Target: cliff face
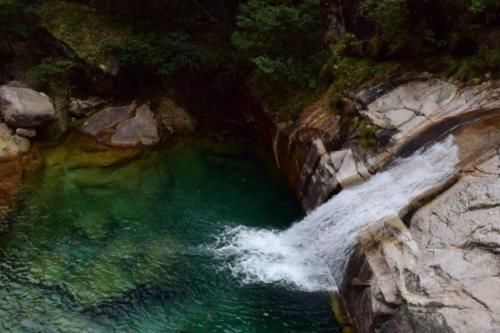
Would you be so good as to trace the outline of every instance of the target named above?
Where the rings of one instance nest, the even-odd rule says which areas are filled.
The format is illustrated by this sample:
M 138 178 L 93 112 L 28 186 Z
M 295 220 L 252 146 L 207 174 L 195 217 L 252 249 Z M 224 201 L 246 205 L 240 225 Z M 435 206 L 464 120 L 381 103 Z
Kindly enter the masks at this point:
M 459 86 L 449 81 L 424 74 L 378 85 L 361 87 L 349 93 L 351 110 L 342 114 L 332 112 L 323 98 L 304 111 L 294 124 L 277 124 L 273 143 L 277 165 L 285 173 L 306 210 L 315 208 L 337 192 L 364 181 L 399 157 L 408 155 L 420 148 L 451 135 L 459 149 L 461 173 L 458 179 L 453 178 L 411 203 L 410 207 L 389 221 L 382 221 L 362 235 L 356 253 L 351 259 L 339 292 L 350 319 L 359 332 L 415 332 L 430 331 L 449 332 L 494 331 L 500 329 L 500 309 L 498 305 L 499 266 L 500 190 L 500 82 L 492 81 L 476 85 Z M 375 136 L 384 139 L 386 143 L 369 150 L 359 144 L 362 135 L 357 117 L 377 128 Z

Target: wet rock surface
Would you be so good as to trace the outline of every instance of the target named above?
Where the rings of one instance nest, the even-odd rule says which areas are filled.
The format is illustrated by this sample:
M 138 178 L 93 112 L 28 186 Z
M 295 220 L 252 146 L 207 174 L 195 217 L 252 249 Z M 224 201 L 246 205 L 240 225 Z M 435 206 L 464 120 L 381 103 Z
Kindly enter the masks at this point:
M 408 229 L 397 216 L 390 221 L 383 221 L 361 236 L 357 252 L 351 260 L 341 290 L 341 294 L 352 320 L 361 332 L 498 332 L 500 328 L 500 305 L 498 298 L 500 279 L 500 239 L 499 235 L 500 211 L 500 151 L 496 151 L 494 155 L 461 178 L 458 182 L 415 213 L 409 222 Z M 363 311 L 359 312 L 358 305 Z
M 461 88 L 452 83 L 443 80 L 431 78 L 422 79 L 422 76 L 413 81 L 401 80 L 399 85 L 389 85 L 383 89 L 374 87 L 375 92 L 371 92 L 364 88 L 354 94 L 359 109 L 358 113 L 376 125 L 380 132 L 390 133 L 386 144 L 370 151 L 354 144 L 346 138 L 356 137 L 356 133 L 341 133 L 341 128 L 349 127 L 349 122 L 325 108 L 315 107 L 312 118 L 307 117 L 311 111 L 307 111 L 295 124 L 295 129 L 288 138 L 288 163 L 297 163 L 301 165 L 296 188 L 298 196 L 307 210 L 314 208 L 332 193 L 332 184 L 339 184 L 334 186 L 344 188 L 357 184 L 365 180 L 399 156 L 407 156 L 416 150 L 428 144 L 444 138 L 446 134 L 454 132 L 471 124 L 498 117 L 500 106 L 500 82 L 490 82 Z M 298 145 L 303 139 L 304 135 L 308 136 L 309 144 L 302 143 L 302 157 L 290 153 L 290 149 Z M 476 135 L 468 139 L 479 141 L 476 149 L 486 145 L 490 139 L 482 135 Z M 330 156 L 310 158 L 319 144 L 326 148 L 323 153 Z M 334 117 L 340 118 L 333 122 Z
M 353 123 L 319 104 L 305 111 L 291 127 L 288 136 L 278 133 L 274 151 L 284 172 L 299 170 L 291 181 L 304 208 L 312 210 L 343 189 L 362 182 L 386 167 L 395 160 L 452 134 L 459 151 L 461 174 L 418 198 L 398 215 L 382 221 L 362 235 L 359 247 L 351 259 L 339 292 L 348 316 L 358 332 L 499 332 L 500 262 L 500 83 L 495 81 L 463 86 L 427 75 L 421 75 L 416 78 L 396 80 L 373 87 L 364 87 L 349 94 L 357 111 L 351 113 L 361 116 L 387 136 L 386 142 L 369 151 L 356 144 L 357 134 Z

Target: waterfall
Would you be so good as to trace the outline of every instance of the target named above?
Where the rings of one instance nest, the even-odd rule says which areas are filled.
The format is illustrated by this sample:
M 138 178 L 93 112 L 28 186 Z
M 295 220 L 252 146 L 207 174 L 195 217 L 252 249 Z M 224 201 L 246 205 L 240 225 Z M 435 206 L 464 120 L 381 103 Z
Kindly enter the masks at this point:
M 418 151 L 408 158 L 398 160 L 388 169 L 375 175 L 363 184 L 344 190 L 285 231 L 238 227 L 228 230 L 218 238 L 215 252 L 223 258 L 234 275 L 242 279 L 243 283 L 280 283 L 307 291 L 334 291 L 344 272 L 346 264 L 356 244 L 360 232 L 385 217 L 397 214 L 416 198 L 437 184 L 446 180 L 457 172 L 458 156 L 458 149 L 453 140 L 451 135 L 445 140 Z

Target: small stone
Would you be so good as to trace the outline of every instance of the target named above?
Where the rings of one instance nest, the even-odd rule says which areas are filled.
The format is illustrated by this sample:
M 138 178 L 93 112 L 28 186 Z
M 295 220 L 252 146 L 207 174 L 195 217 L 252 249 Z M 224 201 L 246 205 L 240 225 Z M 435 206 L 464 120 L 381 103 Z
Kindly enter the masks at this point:
M 34 129 L 17 128 L 16 130 L 16 134 L 19 136 L 27 138 L 34 138 L 37 134 L 36 130 Z

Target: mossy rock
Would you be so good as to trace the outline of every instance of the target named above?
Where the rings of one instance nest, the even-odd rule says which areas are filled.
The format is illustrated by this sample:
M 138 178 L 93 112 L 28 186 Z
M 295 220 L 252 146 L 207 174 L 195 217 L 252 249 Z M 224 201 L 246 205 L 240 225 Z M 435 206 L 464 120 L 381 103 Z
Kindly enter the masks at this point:
M 83 59 L 90 64 L 98 66 L 106 63 L 106 54 L 105 50 L 107 45 L 119 43 L 125 40 L 131 31 L 131 27 L 119 18 L 100 12 L 93 8 L 84 4 L 75 2 L 56 0 L 48 0 L 42 5 L 39 13 L 42 19 L 42 23 L 49 31 L 53 35 L 67 44 Z

